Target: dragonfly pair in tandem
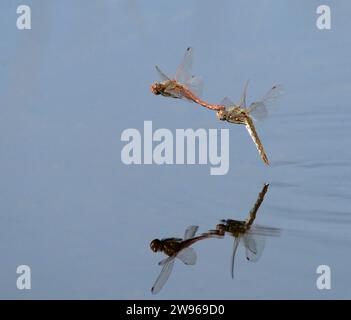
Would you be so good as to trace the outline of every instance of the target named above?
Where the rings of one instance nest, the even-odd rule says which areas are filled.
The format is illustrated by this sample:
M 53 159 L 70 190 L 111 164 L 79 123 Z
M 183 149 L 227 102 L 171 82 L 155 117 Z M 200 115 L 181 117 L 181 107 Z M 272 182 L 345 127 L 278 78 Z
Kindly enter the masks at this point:
M 151 85 L 151 90 L 155 95 L 159 95 L 191 101 L 211 110 L 217 111 L 216 115 L 219 120 L 226 121 L 232 123 L 245 125 L 264 163 L 268 165 L 269 163 L 266 153 L 255 128 L 253 120 L 261 120 L 267 117 L 269 106 L 274 103 L 282 91 L 282 86 L 278 85 L 273 86 L 261 100 L 251 103 L 247 108 L 246 103 L 246 99 L 248 82 L 246 82 L 240 101 L 236 104 L 226 97 L 222 100 L 220 104 L 210 104 L 200 98 L 202 93 L 203 85 L 203 81 L 199 77 L 192 75 L 191 71 L 193 62 L 193 49 L 189 47 L 186 51 L 183 60 L 178 68 L 174 79 L 169 77 L 156 66 L 156 69 L 161 79 L 161 82 L 156 82 Z
M 189 226 L 186 230 L 183 239 L 177 238 L 155 239 L 150 244 L 152 251 L 156 252 L 160 251 L 165 253 L 167 257 L 159 262 L 159 265 L 163 267 L 151 290 L 153 294 L 158 293 L 167 281 L 172 271 L 176 257 L 187 265 L 192 265 L 196 264 L 197 256 L 195 251 L 191 246 L 197 242 L 205 239 L 214 238 L 223 238 L 226 233 L 234 237 L 234 243 L 231 261 L 231 274 L 234 278 L 234 263 L 237 250 L 241 239 L 246 250 L 246 256 L 247 260 L 254 262 L 258 261 L 263 251 L 265 243 L 265 237 L 270 236 L 280 236 L 280 229 L 265 226 L 253 225 L 258 210 L 261 205 L 268 190 L 269 185 L 265 184 L 247 218 L 246 221 L 242 221 L 229 219 L 225 220 L 221 220 L 221 223 L 217 225 L 215 230 L 210 230 L 198 236 L 195 236 L 199 226 Z

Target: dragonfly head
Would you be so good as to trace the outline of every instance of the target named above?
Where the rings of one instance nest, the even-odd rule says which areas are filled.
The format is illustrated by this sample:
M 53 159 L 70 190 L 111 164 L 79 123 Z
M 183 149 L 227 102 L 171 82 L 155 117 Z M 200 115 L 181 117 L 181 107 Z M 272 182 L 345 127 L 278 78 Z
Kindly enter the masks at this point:
M 150 247 L 152 251 L 156 252 L 160 250 L 161 246 L 162 245 L 160 240 L 159 239 L 155 239 L 150 243 Z
M 227 112 L 224 110 L 221 110 L 217 111 L 216 115 L 218 119 L 223 121 L 227 119 Z
M 226 228 L 225 224 L 221 223 L 222 224 L 217 224 L 216 226 L 216 230 L 219 235 L 224 235 Z
M 163 93 L 164 86 L 160 83 L 156 82 L 154 83 L 150 86 L 150 88 L 151 92 L 156 95 L 159 95 Z

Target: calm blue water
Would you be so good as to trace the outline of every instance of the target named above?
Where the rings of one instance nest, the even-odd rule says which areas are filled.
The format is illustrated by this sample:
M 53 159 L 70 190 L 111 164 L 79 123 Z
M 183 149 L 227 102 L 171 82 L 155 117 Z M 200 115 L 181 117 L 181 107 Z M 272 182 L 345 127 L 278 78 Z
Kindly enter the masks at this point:
M 350 72 L 351 43 L 347 33 L 350 28 L 349 13 L 351 5 L 348 1 L 329 2 L 332 10 L 332 29 L 324 32 L 316 28 L 316 9 L 321 1 L 219 1 L 206 3 L 195 1 L 179 1 L 172 3 L 140 1 L 26 1 L 32 8 L 32 30 L 20 31 L 16 28 L 16 2 L 7 0 L 0 4 L 0 84 L 1 88 L 0 131 L 0 299 L 79 298 L 137 299 L 351 298 L 350 259 L 351 233 L 350 191 L 351 183 L 349 136 L 351 79 Z M 205 79 L 204 98 L 216 104 L 226 95 L 238 100 L 244 83 L 249 78 L 248 102 L 261 97 L 273 84 L 282 83 L 286 91 L 269 119 L 256 125 L 272 165 L 265 167 L 244 127 L 219 122 L 213 113 L 184 101 L 153 96 L 148 86 L 158 78 L 153 66 L 158 63 L 165 72 L 173 75 L 185 49 L 190 44 L 195 52 L 194 72 Z M 230 129 L 230 171 L 224 176 L 209 175 L 210 165 L 150 165 L 126 166 L 121 161 L 121 132 L 130 127 L 142 131 L 145 120 L 151 120 L 155 128 Z M 282 229 L 281 237 L 268 237 L 260 260 L 254 264 L 246 260 L 244 247 L 240 245 L 236 256 L 235 279 L 230 278 L 230 262 L 233 238 L 203 240 L 194 245 L 198 258 L 195 266 L 186 266 L 177 260 L 169 280 L 158 295 L 153 296 L 150 290 L 161 269 L 157 264 L 165 255 L 150 251 L 149 244 L 153 238 L 182 237 L 187 225 L 199 225 L 199 234 L 215 227 L 220 219 L 245 219 L 264 183 L 270 183 L 269 190 L 256 218 L 258 224 Z M 16 268 L 23 264 L 31 266 L 32 290 L 18 290 Z M 318 290 L 316 269 L 319 265 L 328 265 L 331 270 L 331 290 Z

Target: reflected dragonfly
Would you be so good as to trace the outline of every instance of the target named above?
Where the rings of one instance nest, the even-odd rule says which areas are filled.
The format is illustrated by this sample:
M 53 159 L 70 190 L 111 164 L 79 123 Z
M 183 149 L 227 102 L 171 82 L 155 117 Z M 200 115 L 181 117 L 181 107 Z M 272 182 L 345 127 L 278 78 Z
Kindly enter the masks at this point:
M 193 76 L 191 72 L 193 61 L 193 49 L 189 46 L 186 51 L 183 59 L 181 63 L 176 72 L 175 78 L 173 79 L 169 77 L 164 73 L 161 70 L 157 65 L 156 68 L 162 82 L 156 82 L 152 84 L 150 88 L 153 94 L 158 95 L 162 95 L 166 97 L 169 97 L 189 100 L 209 109 L 218 111 L 226 109 L 221 105 L 216 105 L 210 104 L 204 101 L 200 97 L 202 93 L 203 83 L 200 77 Z
M 216 115 L 219 120 L 226 121 L 232 123 L 245 125 L 248 131 L 256 146 L 261 157 L 265 164 L 269 165 L 269 162 L 263 146 L 260 140 L 256 130 L 252 119 L 257 120 L 261 120 L 267 117 L 268 113 L 267 107 L 268 107 L 274 103 L 282 91 L 282 86 L 278 85 L 273 86 L 260 101 L 253 102 L 249 107 L 246 107 L 246 93 L 248 84 L 247 80 L 239 104 L 234 104 L 227 96 L 222 100 L 220 104 L 226 109 L 222 110 L 218 110 Z
M 150 247 L 152 251 L 156 252 L 160 251 L 165 253 L 168 257 L 160 261 L 159 263 L 162 267 L 161 273 L 156 280 L 151 290 L 153 294 L 158 293 L 162 288 L 168 279 L 171 273 L 176 258 L 180 259 L 184 264 L 189 265 L 193 265 L 196 263 L 197 257 L 195 250 L 191 247 L 195 242 L 211 237 L 211 234 L 205 234 L 195 237 L 195 235 L 198 229 L 198 226 L 189 226 L 186 230 L 184 235 L 184 239 L 178 238 L 155 239 L 150 243 Z
M 246 250 L 246 256 L 247 260 L 254 262 L 258 261 L 263 251 L 265 244 L 265 236 L 280 236 L 280 229 L 276 228 L 261 226 L 257 225 L 253 225 L 258 210 L 261 205 L 268 190 L 269 184 L 265 184 L 256 201 L 253 207 L 250 211 L 247 219 L 243 221 L 229 219 L 220 221 L 222 222 L 216 226 L 216 230 L 212 230 L 207 233 L 220 237 L 224 237 L 225 233 L 227 233 L 234 237 L 233 249 L 231 263 L 231 276 L 234 277 L 234 265 L 236 252 L 241 239 Z

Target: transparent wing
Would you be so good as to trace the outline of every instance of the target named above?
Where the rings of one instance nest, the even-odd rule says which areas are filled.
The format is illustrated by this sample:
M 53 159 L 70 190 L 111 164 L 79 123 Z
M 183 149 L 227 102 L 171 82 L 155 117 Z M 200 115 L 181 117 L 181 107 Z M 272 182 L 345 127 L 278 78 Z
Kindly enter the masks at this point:
M 240 242 L 240 236 L 236 237 L 235 237 L 234 243 L 233 246 L 233 250 L 231 264 L 231 275 L 233 279 L 234 277 L 234 267 L 235 257 L 238 246 Z
M 157 264 L 161 266 L 168 262 L 171 258 L 175 259 L 173 258 L 175 257 L 166 257 L 166 258 L 162 260 Z
M 163 73 L 160 68 L 156 65 L 155 67 L 158 73 L 161 80 L 164 81 L 170 80 L 168 76 Z
M 281 95 L 283 91 L 283 87 L 280 85 L 276 85 L 272 87 L 260 101 L 253 102 L 248 109 L 248 111 L 252 117 L 256 120 L 261 120 L 266 119 L 269 113 L 268 109 L 269 109 L 274 106 L 276 102 Z
M 258 261 L 264 249 L 265 243 L 265 238 L 262 236 L 250 233 L 247 233 L 243 235 L 243 237 L 244 245 L 246 249 L 246 257 L 248 261 L 254 262 Z
M 169 94 L 174 98 L 185 99 L 184 95 L 183 94 L 183 93 L 178 90 L 175 90 L 175 86 L 174 88 L 172 85 L 170 87 L 169 85 L 167 89 L 165 89 L 165 92 Z
M 249 232 L 253 235 L 258 235 L 268 237 L 266 236 L 273 237 L 279 237 L 281 234 L 281 229 L 279 228 L 263 226 L 255 224 L 251 227 Z
M 183 59 L 176 72 L 175 80 L 179 82 L 184 84 L 190 80 L 192 76 L 191 73 L 192 66 L 193 62 L 193 49 L 190 47 L 188 47 L 183 58 Z
M 242 107 L 246 108 L 246 99 L 247 89 L 249 81 L 250 80 L 247 80 L 244 86 L 244 88 L 240 101 L 239 106 Z
M 202 78 L 196 76 L 192 76 L 185 84 L 186 87 L 194 94 L 198 97 L 201 97 L 203 92 L 203 88 L 204 84 Z
M 220 105 L 223 105 L 226 109 L 235 106 L 234 102 L 229 99 L 229 97 L 224 97 L 220 103 Z
M 186 230 L 185 229 L 184 240 L 186 240 L 194 237 L 198 229 L 198 226 L 191 225 L 193 226 L 188 226 Z
M 175 256 L 178 258 L 185 264 L 188 265 L 192 265 L 196 264 L 197 257 L 196 253 L 194 249 L 190 247 L 187 247 L 183 249 Z
M 170 275 L 173 268 L 174 263 L 175 259 L 174 257 L 170 257 L 166 259 L 166 260 L 161 271 L 161 272 L 155 282 L 155 283 L 152 288 L 151 291 L 153 294 L 157 294 L 162 288 L 168 279 Z
M 259 121 L 266 119 L 268 117 L 268 113 L 266 104 L 262 102 L 255 102 L 250 105 L 251 110 L 249 110 L 250 114 L 254 120 Z

